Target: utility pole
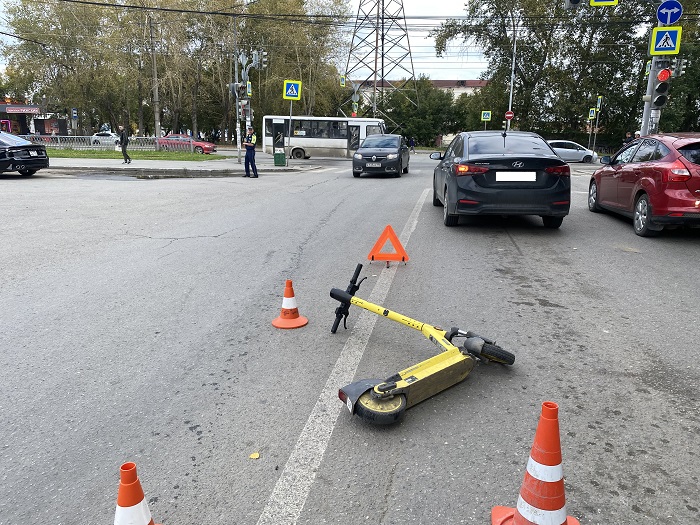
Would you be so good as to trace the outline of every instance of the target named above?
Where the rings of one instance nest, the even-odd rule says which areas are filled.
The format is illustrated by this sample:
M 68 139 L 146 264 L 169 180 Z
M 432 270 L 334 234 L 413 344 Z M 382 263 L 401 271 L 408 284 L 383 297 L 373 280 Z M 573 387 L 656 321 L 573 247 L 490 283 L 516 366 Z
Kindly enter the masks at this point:
M 155 143 L 155 149 L 159 150 L 159 139 L 161 135 L 160 110 L 159 105 L 158 80 L 157 71 L 157 67 L 153 31 L 153 24 L 151 16 L 148 14 L 149 25 L 152 60 L 153 78 L 153 97 L 154 111 Z

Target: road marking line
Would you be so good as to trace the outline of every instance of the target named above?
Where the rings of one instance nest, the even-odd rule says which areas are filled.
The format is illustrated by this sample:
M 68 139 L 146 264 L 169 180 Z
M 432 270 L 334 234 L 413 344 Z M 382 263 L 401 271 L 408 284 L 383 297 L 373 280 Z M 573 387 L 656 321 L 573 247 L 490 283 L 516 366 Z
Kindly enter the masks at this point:
M 259 525 L 294 525 L 299 518 L 324 455 L 340 411 L 345 405 L 339 401 L 337 394 L 338 388 L 352 382 L 377 319 L 377 315 L 362 309 L 359 317 L 312 411 L 257 523 Z M 383 269 L 369 297 L 369 301 L 378 304 L 383 304 L 395 275 L 398 264 Z M 417 225 L 418 217 L 430 190 L 426 188 L 420 196 L 399 237 L 402 245 L 406 246 Z

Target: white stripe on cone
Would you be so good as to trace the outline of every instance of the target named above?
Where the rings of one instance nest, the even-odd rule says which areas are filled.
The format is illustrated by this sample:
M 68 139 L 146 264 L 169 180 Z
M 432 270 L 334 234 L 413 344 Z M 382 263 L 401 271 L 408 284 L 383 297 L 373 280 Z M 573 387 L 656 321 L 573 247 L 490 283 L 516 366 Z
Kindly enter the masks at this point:
M 547 482 L 557 482 L 563 479 L 563 472 L 562 465 L 550 466 L 539 463 L 530 457 L 527 464 L 527 470 L 532 477 L 540 481 Z
M 296 309 L 297 305 L 296 300 L 294 296 L 293 296 L 289 298 L 283 296 L 282 308 L 285 309 Z
M 129 507 L 121 507 L 117 505 L 115 514 L 114 525 L 148 525 L 151 521 L 151 514 L 146 501 L 145 497 L 141 502 L 136 505 Z
M 540 525 L 562 525 L 566 523 L 567 519 L 566 509 L 565 506 L 561 509 L 554 511 L 547 511 L 534 507 L 529 504 L 519 495 L 517 503 L 517 509 L 521 516 L 530 522 Z

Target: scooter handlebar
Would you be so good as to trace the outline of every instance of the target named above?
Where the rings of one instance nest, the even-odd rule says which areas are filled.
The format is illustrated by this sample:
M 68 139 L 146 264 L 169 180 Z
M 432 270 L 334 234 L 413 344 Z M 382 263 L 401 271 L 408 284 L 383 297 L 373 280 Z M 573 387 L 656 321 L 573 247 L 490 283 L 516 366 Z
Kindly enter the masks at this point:
M 332 288 L 330 292 L 330 296 L 334 299 L 342 303 L 347 303 L 349 304 L 353 296 L 349 293 L 345 291 L 336 288 Z

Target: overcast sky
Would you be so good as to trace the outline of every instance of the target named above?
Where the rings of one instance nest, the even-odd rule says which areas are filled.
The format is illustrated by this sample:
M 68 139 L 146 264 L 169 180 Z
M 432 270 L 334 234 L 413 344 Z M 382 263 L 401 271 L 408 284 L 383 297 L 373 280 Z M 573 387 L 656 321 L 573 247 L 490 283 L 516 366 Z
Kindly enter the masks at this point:
M 449 18 L 464 17 L 464 0 L 403 0 L 403 5 L 412 57 L 414 70 L 416 77 L 422 74 L 428 75 L 431 79 L 450 80 L 464 80 L 477 79 L 485 67 L 482 56 L 476 48 L 465 49 L 459 41 L 452 43 L 444 57 L 438 59 L 435 54 L 434 41 L 427 36 L 430 30 L 439 27 L 442 22 Z M 350 6 L 354 17 L 356 17 L 361 0 L 350 0 Z M 395 7 L 399 5 L 400 0 L 384 0 L 387 7 Z M 4 69 L 4 60 L 0 56 L 0 70 Z M 0 16 L 0 30 L 4 26 Z M 404 67 L 410 68 L 410 64 Z
M 442 22 L 449 18 L 459 18 L 465 16 L 464 6 L 465 0 L 402 0 L 414 68 L 416 77 L 422 74 L 428 75 L 431 79 L 450 80 L 456 80 L 477 79 L 484 70 L 486 65 L 480 52 L 474 48 L 465 49 L 460 41 L 455 41 L 448 47 L 448 51 L 443 58 L 437 58 L 435 54 L 434 41 L 427 36 L 430 30 L 439 27 Z M 354 16 L 356 17 L 361 0 L 351 0 L 350 4 Z M 384 0 L 387 7 L 399 6 L 400 0 Z M 372 6 L 368 2 L 365 6 Z

